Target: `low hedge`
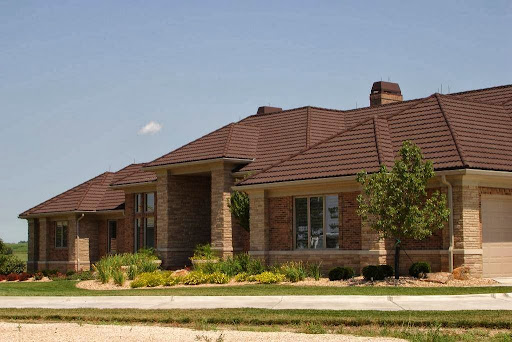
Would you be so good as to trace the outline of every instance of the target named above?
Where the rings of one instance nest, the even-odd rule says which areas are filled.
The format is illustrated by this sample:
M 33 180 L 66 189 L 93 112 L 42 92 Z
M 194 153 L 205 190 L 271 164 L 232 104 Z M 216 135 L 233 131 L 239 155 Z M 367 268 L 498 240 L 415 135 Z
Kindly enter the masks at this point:
M 426 274 L 431 272 L 431 268 L 429 263 L 427 262 L 415 262 L 410 266 L 409 271 L 409 275 L 414 277 L 417 278 L 421 278 L 426 277 Z
M 329 280 L 332 281 L 345 280 L 349 279 L 353 277 L 355 273 L 353 268 L 349 267 L 337 267 L 332 269 L 331 269 L 328 274 Z

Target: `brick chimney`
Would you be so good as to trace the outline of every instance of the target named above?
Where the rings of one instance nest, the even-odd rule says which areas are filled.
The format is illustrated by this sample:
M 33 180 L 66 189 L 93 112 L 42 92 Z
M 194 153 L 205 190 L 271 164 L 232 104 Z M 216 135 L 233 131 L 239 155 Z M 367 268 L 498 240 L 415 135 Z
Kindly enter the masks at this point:
M 277 107 L 263 106 L 258 108 L 257 114 L 267 114 L 277 112 L 281 112 L 282 110 L 282 108 Z
M 374 82 L 371 90 L 370 99 L 370 107 L 372 107 L 390 103 L 401 102 L 403 101 L 403 97 L 399 85 L 396 83 L 387 82 L 383 81 Z

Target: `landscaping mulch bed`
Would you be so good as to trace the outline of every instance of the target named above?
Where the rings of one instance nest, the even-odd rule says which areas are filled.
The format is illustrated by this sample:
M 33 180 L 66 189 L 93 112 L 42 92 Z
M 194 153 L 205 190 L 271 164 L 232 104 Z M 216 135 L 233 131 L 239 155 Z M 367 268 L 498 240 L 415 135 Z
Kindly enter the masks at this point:
M 457 280 L 453 279 L 449 280 L 445 283 L 424 279 L 418 279 L 410 277 L 401 277 L 399 281 L 395 284 L 395 278 L 387 278 L 386 280 L 373 282 L 364 280 L 362 276 L 347 280 L 335 281 L 331 281 L 327 278 L 322 278 L 317 281 L 311 278 L 307 278 L 306 280 L 293 283 L 291 282 L 284 282 L 275 285 L 310 286 L 350 287 L 348 286 L 365 287 L 393 287 L 397 286 L 404 287 L 464 287 L 487 286 L 497 285 L 498 283 L 492 279 L 482 278 L 470 278 L 466 280 Z M 130 285 L 131 281 L 127 280 L 123 286 L 119 286 L 111 282 L 104 284 L 96 280 L 88 280 L 77 283 L 78 288 L 89 290 L 123 290 L 130 289 Z M 244 282 L 237 282 L 233 281 L 226 284 L 211 284 L 189 285 L 178 285 L 172 286 L 172 288 L 188 288 L 209 287 L 224 287 L 245 285 L 256 283 Z M 171 287 L 158 286 L 152 288 L 171 288 Z M 151 290 L 151 288 L 139 288 Z

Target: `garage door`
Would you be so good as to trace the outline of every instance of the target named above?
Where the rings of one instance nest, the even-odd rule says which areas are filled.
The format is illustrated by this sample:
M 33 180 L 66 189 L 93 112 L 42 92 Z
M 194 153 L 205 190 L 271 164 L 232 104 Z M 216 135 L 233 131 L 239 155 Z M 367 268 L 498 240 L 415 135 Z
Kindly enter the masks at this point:
M 512 199 L 507 196 L 503 196 L 489 197 L 483 196 L 481 204 L 482 219 L 483 255 L 483 276 L 487 277 L 512 276 Z

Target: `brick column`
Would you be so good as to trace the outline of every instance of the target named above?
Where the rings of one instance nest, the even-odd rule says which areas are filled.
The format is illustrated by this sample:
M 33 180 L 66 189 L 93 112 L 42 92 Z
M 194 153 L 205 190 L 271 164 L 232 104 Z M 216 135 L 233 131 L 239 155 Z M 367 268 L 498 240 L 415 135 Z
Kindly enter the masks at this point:
M 367 222 L 361 222 L 361 250 L 367 252 L 366 254 L 362 254 L 360 260 L 361 268 L 367 265 L 371 265 L 386 264 L 387 260 L 386 248 L 384 239 L 379 239 L 379 234 L 369 226 L 371 225 Z M 394 256 L 394 249 L 392 253 Z
M 219 166 L 211 171 L 211 240 L 212 248 L 218 252 L 222 258 L 233 254 L 233 233 L 232 218 L 230 210 L 228 206 L 228 202 L 231 196 L 231 188 L 234 184 L 234 180 L 231 172 L 232 166 L 223 163 Z
M 270 241 L 269 234 L 270 230 L 269 225 L 269 208 L 268 204 L 269 202 L 264 190 L 258 190 L 249 192 L 250 206 L 250 251 L 256 256 L 262 256 L 262 258 L 266 259 L 265 252 L 269 251 L 270 245 Z
M 39 256 L 37 264 L 37 270 L 47 269 L 47 241 L 49 230 L 49 221 L 45 218 L 40 218 L 39 221 Z
M 480 225 L 480 199 L 479 188 L 476 186 L 453 186 L 453 197 L 454 213 L 453 217 L 454 223 L 454 267 L 467 266 L 471 269 L 472 274 L 476 276 L 481 276 L 483 264 L 481 251 L 482 249 L 482 241 Z
M 28 227 L 28 252 L 27 271 L 30 272 L 34 272 L 37 268 L 36 262 L 37 262 L 36 258 L 37 254 L 36 250 L 36 244 L 35 237 L 36 239 L 35 226 L 35 220 L 33 219 L 27 219 Z
M 77 233 L 76 220 L 75 216 L 70 216 L 67 218 L 68 226 L 68 238 L 67 242 L 68 246 L 68 261 L 67 270 L 77 270 L 76 258 L 77 252 Z
M 166 268 L 170 267 L 171 260 L 169 254 L 169 209 L 170 205 L 169 200 L 169 186 L 170 172 L 165 170 L 157 172 L 157 206 L 158 210 L 157 221 L 157 243 L 156 247 L 159 256 L 162 260 L 162 267 Z

